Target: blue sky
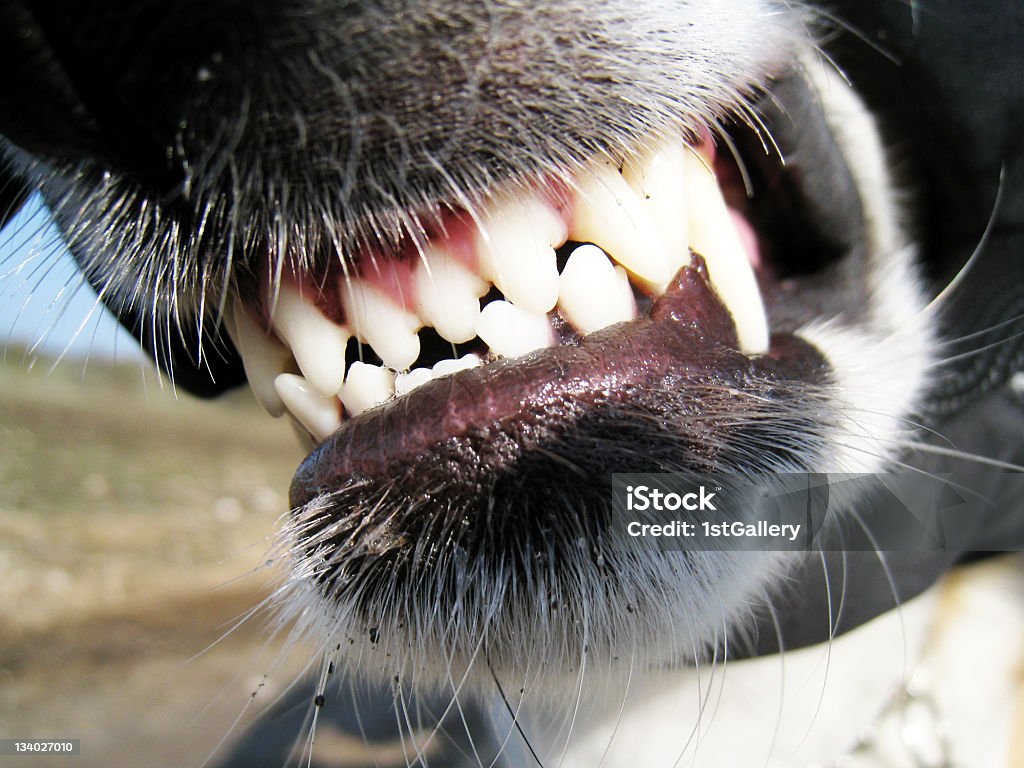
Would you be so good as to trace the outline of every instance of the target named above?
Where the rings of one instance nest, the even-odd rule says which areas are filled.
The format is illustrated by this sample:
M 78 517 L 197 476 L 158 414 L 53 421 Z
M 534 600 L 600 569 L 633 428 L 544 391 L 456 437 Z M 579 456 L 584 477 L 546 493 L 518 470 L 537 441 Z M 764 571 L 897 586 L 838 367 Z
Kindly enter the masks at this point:
M 68 361 L 79 361 L 86 357 L 123 361 L 134 360 L 140 357 L 138 345 L 97 300 L 96 295 L 77 271 L 74 261 L 66 251 L 45 207 L 35 197 L 0 233 L 0 351 L 14 347 L 34 348 L 38 354 L 50 357 L 64 356 Z

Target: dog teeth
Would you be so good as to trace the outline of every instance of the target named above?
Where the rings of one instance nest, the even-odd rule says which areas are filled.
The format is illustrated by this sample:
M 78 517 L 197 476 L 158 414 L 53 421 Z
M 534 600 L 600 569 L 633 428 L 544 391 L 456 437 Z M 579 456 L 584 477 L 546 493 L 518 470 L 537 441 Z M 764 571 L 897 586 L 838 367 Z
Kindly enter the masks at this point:
M 394 387 L 394 392 L 396 396 L 401 396 L 434 378 L 432 370 L 427 368 L 416 368 L 406 373 L 400 373 L 395 376 Z
M 348 415 L 355 416 L 370 408 L 388 401 L 395 393 L 395 375 L 384 367 L 367 364 L 356 361 L 349 367 L 348 374 L 340 392 L 340 398 Z
M 283 282 L 272 313 L 271 322 L 276 333 L 288 344 L 305 378 L 322 396 L 334 396 L 338 391 L 343 381 L 345 368 L 345 347 L 350 335 L 347 329 L 328 320 L 317 307 L 305 298 L 296 286 L 288 282 Z
M 477 326 L 477 334 L 498 356 L 515 357 L 553 344 L 553 332 L 546 314 L 531 313 L 507 301 L 497 300 L 486 305 L 482 311 Z
M 319 442 L 340 427 L 342 411 L 349 417 L 408 393 L 423 383 L 482 364 L 477 354 L 439 361 L 432 367 L 411 368 L 420 355 L 419 330 L 426 324 L 452 345 L 472 342 L 476 336 L 497 356 L 514 357 L 555 344 L 555 332 L 547 313 L 556 310 L 579 333 L 586 334 L 638 316 L 633 284 L 652 296 L 661 295 L 677 272 L 689 262 L 691 250 L 704 257 L 713 287 L 734 318 L 740 349 L 754 355 L 768 350 L 769 332 L 760 291 L 743 240 L 707 159 L 680 142 L 666 141 L 626 161 L 621 171 L 609 163 L 597 163 L 578 177 L 567 206 L 571 221 L 538 193 L 507 196 L 478 215 L 468 240 L 457 234 L 424 244 L 418 263 L 404 258 L 376 263 L 375 273 L 343 278 L 338 288 L 346 324 L 331 322 L 298 284 L 283 281 L 271 316 L 271 334 L 236 300 L 225 313 L 224 324 L 243 360 L 251 388 L 260 404 L 275 417 L 286 412 Z M 353 334 L 380 357 L 383 367 L 356 362 L 345 371 L 345 347 Z M 559 276 L 555 250 L 570 239 L 585 243 L 571 251 Z M 493 284 L 506 296 L 479 308 Z
M 578 180 L 573 196 L 573 219 L 569 228 L 570 239 L 597 244 L 615 260 L 640 278 L 654 286 L 665 286 L 674 274 L 673 270 L 650 212 L 620 173 L 609 164 L 597 164 Z
M 285 373 L 275 377 L 274 385 L 278 395 L 289 411 L 312 435 L 318 441 L 322 441 L 340 427 L 341 421 L 338 400 L 334 397 L 324 397 L 302 376 Z
M 286 370 L 293 354 L 265 332 L 239 302 L 235 301 L 225 314 L 225 326 L 241 357 L 248 382 L 255 398 L 270 415 L 279 418 L 285 411 L 285 405 L 277 393 L 273 380 Z
M 481 364 L 481 358 L 474 354 L 468 354 L 458 359 L 441 360 L 431 368 L 416 368 L 406 373 L 400 373 L 395 376 L 394 385 L 394 396 L 401 396 L 430 381 L 447 375 L 472 368 Z
M 345 279 L 341 285 L 342 299 L 345 309 L 346 320 L 360 341 L 369 344 L 387 366 L 398 371 L 408 369 L 419 355 L 420 349 L 419 339 L 416 333 L 423 324 L 419 317 L 394 303 L 380 290 L 369 282 L 359 279 Z
M 683 144 L 677 141 L 664 141 L 650 153 L 624 163 L 622 176 L 637 195 L 648 212 L 664 249 L 672 277 L 690 261 L 686 220 L 686 157 L 688 153 Z M 663 293 L 668 283 L 660 283 L 652 287 L 655 294 Z
M 476 325 L 480 312 L 479 298 L 486 294 L 490 284 L 461 264 L 443 247 L 427 246 L 415 273 L 415 287 L 418 313 L 428 325 L 432 325 L 441 337 L 453 343 L 462 343 L 474 338 Z
M 464 370 L 468 370 L 481 364 L 481 359 L 477 354 L 469 353 L 458 359 L 452 359 L 442 360 L 436 363 L 433 367 L 433 378 L 437 378 Z
M 567 239 L 567 228 L 559 214 L 542 200 L 536 197 L 521 197 L 504 201 L 485 214 L 480 222 L 476 240 L 477 251 L 482 275 L 491 280 L 511 302 L 529 312 L 546 313 L 556 305 L 559 288 L 555 249 Z
M 636 315 L 636 306 L 626 271 L 621 267 L 615 267 L 601 249 L 594 245 L 586 244 L 575 249 L 569 257 L 560 277 L 559 308 L 566 320 L 578 330 L 585 334 L 618 322 L 633 319 Z
M 685 158 L 687 190 L 690 196 L 687 211 L 690 247 L 705 258 L 711 282 L 720 298 L 733 316 L 741 350 L 748 353 L 764 353 L 769 347 L 769 331 L 761 294 L 749 258 L 740 238 L 732 215 L 727 207 L 714 174 L 695 153 L 688 152 Z

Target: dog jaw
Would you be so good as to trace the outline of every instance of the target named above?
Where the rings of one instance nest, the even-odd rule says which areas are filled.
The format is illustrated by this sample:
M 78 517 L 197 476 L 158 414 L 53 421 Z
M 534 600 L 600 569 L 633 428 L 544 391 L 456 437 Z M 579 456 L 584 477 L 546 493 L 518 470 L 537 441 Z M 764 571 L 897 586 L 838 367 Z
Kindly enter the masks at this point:
M 384 605 L 403 590 L 392 583 L 371 610 L 332 591 L 326 600 L 321 582 L 324 554 L 310 557 L 310 527 L 320 531 L 350 503 L 353 511 L 373 509 L 392 489 L 364 499 L 343 485 L 345 476 L 364 478 L 356 483 L 361 493 L 373 472 L 358 464 L 345 465 L 327 485 L 340 488 L 343 501 L 302 491 L 294 500 L 303 510 L 284 533 L 284 551 L 298 554 L 290 588 L 297 595 L 287 612 L 309 622 L 314 634 L 363 645 L 363 658 L 376 658 L 407 680 L 443 682 L 449 676 L 466 674 L 478 685 L 488 687 L 490 674 L 501 673 L 535 688 L 563 689 L 580 667 L 585 646 L 590 674 L 615 678 L 628 658 L 639 680 L 647 669 L 698 658 L 742 625 L 748 605 L 770 601 L 773 587 L 794 561 L 794 556 L 708 556 L 698 564 L 666 558 L 646 569 L 635 563 L 609 563 L 609 572 L 638 576 L 618 593 L 600 597 L 613 606 L 629 605 L 634 613 L 618 618 L 583 593 L 563 593 L 555 584 L 545 587 L 554 606 L 585 605 L 588 625 L 583 634 L 565 635 L 561 622 L 578 625 L 583 619 L 530 605 L 528 596 L 509 594 L 492 576 L 452 568 L 457 582 L 488 584 L 479 594 L 459 593 L 459 600 L 447 605 L 440 589 L 421 603 L 447 606 L 441 613 L 451 623 L 421 622 L 413 631 L 405 620 L 419 611 L 414 601 L 389 615 Z M 828 361 L 829 378 L 801 392 L 802 407 L 815 412 L 822 434 L 807 429 L 804 449 L 788 467 L 831 472 L 870 472 L 885 469 L 908 434 L 906 418 L 917 408 L 924 392 L 933 341 L 908 249 L 902 238 L 898 210 L 885 174 L 882 148 L 863 108 L 841 80 L 817 69 L 813 79 L 827 110 L 837 100 L 845 129 L 835 131 L 845 154 L 861 163 L 855 175 L 868 215 L 864 247 L 870 267 L 867 311 L 854 322 L 835 316 L 801 325 L 794 334 L 809 341 Z M 645 595 L 695 580 L 715 585 L 708 593 L 693 589 L 673 607 L 644 611 Z M 363 449 L 373 456 L 389 456 L 399 449 L 403 420 L 389 419 L 372 428 L 361 420 L 340 432 L 348 438 L 359 431 L 398 435 L 394 448 Z M 401 406 L 424 414 L 434 408 L 425 397 L 394 402 L 389 414 Z M 877 364 L 900 360 L 899 374 L 880 377 Z M 481 668 L 478 655 L 485 635 L 488 643 L 488 668 Z M 566 509 L 565 516 L 588 515 L 587 509 Z M 547 628 L 541 633 L 529 632 L 538 623 Z M 773 417 L 781 424 L 787 415 L 779 411 Z M 577 577 L 586 582 L 586 564 Z M 607 572 L 598 577 L 611 584 Z M 482 423 L 468 416 L 465 423 Z
M 491 691 L 497 677 L 532 744 L 546 762 L 564 757 L 568 764 L 588 765 L 604 756 L 608 765 L 626 764 L 638 745 L 676 757 L 687 743 L 686 736 L 668 728 L 685 708 L 681 703 L 701 701 L 700 665 L 709 661 L 706 650 L 741 635 L 751 604 L 769 604 L 796 557 L 771 553 L 709 556 L 695 561 L 665 557 L 643 564 L 608 561 L 591 583 L 614 584 L 616 573 L 629 572 L 636 582 L 593 600 L 592 595 L 537 589 L 559 607 L 552 611 L 532 605 L 530 595 L 510 594 L 491 576 L 453 568 L 455 584 L 486 584 L 480 595 L 454 589 L 462 603 L 445 604 L 439 592 L 421 601 L 441 610 L 413 630 L 379 617 L 368 621 L 364 605 L 324 598 L 315 567 L 303 556 L 294 572 L 287 615 L 307 624 L 314 636 L 342 639 L 343 650 L 358 646 L 362 661 L 407 685 Z M 794 334 L 810 342 L 828 362 L 829 375 L 802 403 L 808 410 L 814 397 L 831 416 L 817 415 L 828 431 L 803 455 L 812 471 L 871 472 L 888 468 L 910 431 L 906 420 L 919 406 L 926 387 L 933 343 L 928 316 L 884 166 L 884 153 L 863 107 L 839 79 L 822 70 L 812 77 L 830 114 L 847 128 L 835 131 L 854 174 L 866 213 L 865 254 L 870 267 L 865 313 L 851 320 L 838 314 L 800 326 Z M 790 717 L 788 723 L 801 723 L 794 732 L 786 729 L 773 746 L 765 731 L 740 754 L 719 726 L 715 738 L 701 742 L 708 756 L 725 765 L 791 749 L 811 759 L 825 758 L 839 745 L 853 745 L 859 725 L 882 709 L 900 670 L 891 676 L 879 674 L 854 697 L 820 707 L 815 717 Z M 832 646 L 834 683 L 864 655 L 892 645 L 894 636 L 905 643 L 909 659 L 917 652 L 916 632 L 930 614 L 926 600 L 920 606 Z M 303 551 L 309 544 L 299 530 L 331 506 L 329 497 L 312 501 L 285 533 L 285 553 Z M 728 677 L 742 686 L 775 670 L 775 661 L 728 664 Z M 644 701 L 645 691 L 673 705 L 660 738 L 651 738 L 652 710 Z M 731 681 L 721 718 L 751 716 Z M 654 612 L 641 607 L 654 595 L 672 595 L 685 583 L 686 595 Z M 574 711 L 573 726 L 551 732 L 553 716 Z M 810 669 L 821 664 L 819 650 L 806 653 Z M 813 721 L 815 738 L 804 742 L 801 730 Z M 564 629 L 586 623 L 586 633 L 573 636 Z M 705 580 L 715 586 L 705 593 L 693 585 Z M 421 610 L 407 603 L 403 615 L 416 616 Z M 697 660 L 698 672 L 677 665 Z M 497 721 L 504 720 L 506 703 L 499 703 Z M 769 706 L 756 715 L 765 719 L 772 710 Z M 792 666 L 806 672 L 797 655 Z M 844 109 L 830 110 L 837 99 Z
M 489 688 L 491 674 L 555 693 L 571 682 L 586 655 L 591 675 L 616 679 L 626 658 L 638 677 L 663 665 L 698 659 L 743 625 L 749 605 L 770 602 L 772 590 L 795 560 L 793 556 L 710 555 L 697 561 L 616 562 L 611 555 L 596 572 L 610 592 L 597 598 L 554 581 L 533 586 L 548 597 L 539 608 L 529 595 L 510 591 L 507 577 L 446 558 L 451 552 L 430 556 L 428 570 L 417 577 L 434 583 L 419 595 L 406 585 L 372 576 L 319 545 L 336 546 L 351 534 L 346 519 L 434 514 L 386 483 L 371 493 L 364 463 L 334 472 L 328 484 L 317 476 L 309 490 L 321 484 L 332 490 L 293 498 L 301 510 L 283 532 L 281 549 L 293 564 L 283 610 L 324 640 L 326 656 L 337 643 L 359 646 L 361 659 L 414 686 L 469 679 L 475 687 Z M 554 251 L 567 239 L 603 244 L 636 295 L 655 295 L 666 289 L 657 262 L 650 261 L 651 248 L 635 249 L 635 256 L 603 229 L 615 206 L 600 207 L 593 201 L 631 176 L 628 159 L 619 171 L 600 162 L 535 191 L 496 195 L 499 202 L 471 208 L 469 221 L 441 222 L 442 235 L 415 246 L 422 265 L 455 263 L 455 290 L 476 299 L 494 283 L 511 302 L 489 303 L 474 321 L 476 334 L 491 348 L 440 368 L 400 372 L 416 361 L 415 331 L 423 325 L 427 299 L 414 295 L 431 282 L 394 276 L 387 258 L 374 257 L 337 278 L 337 300 L 317 274 L 283 280 L 274 305 L 235 308 L 235 324 L 270 333 L 261 343 L 273 350 L 277 368 L 266 367 L 262 388 L 268 409 L 290 411 L 318 444 L 342 426 L 344 434 L 383 430 L 388 444 L 365 449 L 373 455 L 398 456 L 404 430 L 412 429 L 402 420 L 342 422 L 390 400 L 389 413 L 438 407 L 409 393 L 433 379 L 468 370 L 496 357 L 515 356 L 558 342 L 558 328 L 539 319 L 555 308 L 573 329 L 574 339 L 601 329 L 586 326 L 565 291 L 557 290 Z M 864 312 L 845 318 L 845 312 L 826 313 L 791 331 L 808 341 L 828 360 L 829 377 L 799 391 L 801 407 L 816 414 L 816 426 L 801 429 L 805 445 L 791 456 L 761 467 L 840 472 L 878 471 L 887 467 L 907 433 L 906 420 L 922 397 L 933 340 L 885 171 L 884 153 L 864 108 L 840 79 L 804 56 L 802 68 L 814 87 L 856 184 L 865 211 L 866 237 L 859 243 L 868 273 Z M 528 270 L 511 260 L 503 267 L 492 231 L 537 205 L 532 222 L 545 218 L 551 226 L 526 225 L 543 262 Z M 386 555 L 437 540 L 399 527 L 365 545 L 382 572 L 392 567 Z M 323 373 L 323 359 L 342 359 L 339 353 L 351 335 L 378 351 L 385 364 Z M 528 276 L 536 274 L 539 294 L 552 294 L 526 310 L 517 336 L 504 337 L 508 324 L 486 322 L 499 306 L 520 307 L 536 298 Z M 736 328 L 749 334 L 744 344 L 751 357 L 768 351 L 764 320 L 743 320 Z M 593 557 L 559 550 L 557 558 L 577 561 L 569 581 L 588 582 Z M 651 605 L 650 594 L 686 584 L 686 594 L 670 605 Z M 742 293 L 726 301 L 735 322 L 751 303 Z M 330 339 L 324 347 L 301 347 L 321 328 Z M 584 503 L 558 512 L 568 518 L 593 514 Z M 636 317 L 635 300 L 605 323 Z M 879 378 L 879 370 L 900 361 L 900 375 Z M 450 386 L 457 389 L 476 374 L 455 374 Z M 671 240 L 670 227 L 657 232 L 655 245 Z M 471 332 L 445 329 L 453 344 Z M 467 415 L 472 409 L 456 413 L 467 425 L 485 423 Z M 457 508 L 441 514 L 457 520 L 469 510 Z M 633 606 L 629 616 L 615 616 L 616 606 Z M 451 318 L 436 309 L 431 316 L 442 325 Z M 274 336 L 292 346 L 293 362 Z M 785 423 L 785 409 L 772 414 L 776 424 Z M 538 318 L 538 331 L 527 331 L 529 317 Z M 433 484 L 456 481 L 424 474 Z M 734 224 L 720 222 L 712 231 L 731 230 Z M 733 264 L 724 275 L 750 270 Z M 325 568 L 341 573 L 324 581 Z

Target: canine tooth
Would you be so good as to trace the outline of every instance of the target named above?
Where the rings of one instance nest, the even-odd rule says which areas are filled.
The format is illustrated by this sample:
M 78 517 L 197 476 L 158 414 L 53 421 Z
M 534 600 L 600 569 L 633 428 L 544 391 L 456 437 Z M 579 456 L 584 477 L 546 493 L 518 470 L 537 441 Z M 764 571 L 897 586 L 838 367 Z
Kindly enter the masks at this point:
M 279 417 L 285 412 L 285 405 L 276 391 L 274 380 L 278 375 L 284 372 L 291 357 L 291 352 L 266 333 L 239 302 L 235 301 L 225 314 L 225 325 L 241 357 L 250 388 L 259 404 L 272 416 Z
M 569 228 L 569 239 L 595 243 L 634 274 L 655 286 L 665 286 L 674 274 L 670 261 L 650 213 L 620 173 L 610 165 L 602 164 L 592 168 L 578 179 L 573 198 L 573 219 Z
M 482 311 L 477 326 L 477 335 L 498 355 L 512 357 L 552 345 L 554 337 L 547 316 L 543 314 L 531 313 L 516 305 L 505 301 L 498 300 L 487 304 Z
M 527 311 L 535 313 L 546 313 L 554 307 L 558 297 L 558 276 L 555 249 L 567 239 L 567 227 L 556 211 L 538 197 L 512 198 L 498 204 L 483 217 L 477 233 L 476 244 L 482 274 L 493 282 L 510 301 Z
M 341 423 L 338 400 L 334 397 L 324 397 L 302 376 L 285 373 L 276 377 L 274 384 L 278 394 L 292 415 L 310 432 L 317 441 L 322 441 L 340 427 Z
M 285 281 L 281 286 L 271 319 L 275 331 L 290 347 L 298 365 L 306 379 L 322 396 L 334 396 L 338 391 L 344 378 L 345 362 L 345 346 L 350 336 L 349 330 L 328 320 L 312 303 L 304 299 L 297 287 Z
M 689 262 L 688 238 L 686 223 L 686 156 L 688 152 L 680 141 L 665 141 L 646 157 L 625 162 L 622 173 L 623 177 L 638 196 L 648 211 L 662 243 L 671 268 L 672 275 Z
M 340 392 L 340 399 L 349 415 L 355 416 L 370 408 L 385 402 L 393 396 L 395 387 L 395 375 L 384 367 L 367 364 L 356 361 L 349 367 L 347 376 Z
M 445 249 L 428 245 L 415 273 L 415 287 L 418 313 L 426 323 L 434 327 L 441 337 L 453 343 L 462 343 L 474 338 L 476 322 L 480 312 L 479 299 L 488 291 L 488 283 L 460 263 Z
M 449 359 L 438 361 L 433 367 L 434 378 L 438 378 L 446 375 L 473 368 L 481 364 L 481 358 L 477 355 L 473 353 L 469 353 L 458 359 Z
M 419 357 L 420 345 L 416 331 L 423 326 L 418 316 L 393 303 L 376 287 L 363 280 L 351 279 L 342 282 L 343 301 L 346 313 L 346 320 L 360 340 L 370 345 L 387 367 L 397 370 L 405 370 Z
M 425 368 L 416 368 L 406 373 L 400 373 L 395 376 L 394 387 L 396 396 L 401 396 L 423 384 L 433 379 L 433 374 L 431 369 Z
M 769 332 L 762 299 L 751 264 L 713 173 L 696 155 L 688 152 L 685 159 L 689 204 L 687 210 L 690 248 L 704 257 L 712 284 L 722 301 L 733 316 L 741 350 L 750 353 L 763 353 L 769 347 Z
M 636 304 L 624 269 L 613 266 L 604 252 L 596 246 L 587 244 L 575 249 L 569 257 L 560 277 L 559 307 L 566 319 L 581 332 L 585 334 L 621 321 L 633 319 L 636 315 Z

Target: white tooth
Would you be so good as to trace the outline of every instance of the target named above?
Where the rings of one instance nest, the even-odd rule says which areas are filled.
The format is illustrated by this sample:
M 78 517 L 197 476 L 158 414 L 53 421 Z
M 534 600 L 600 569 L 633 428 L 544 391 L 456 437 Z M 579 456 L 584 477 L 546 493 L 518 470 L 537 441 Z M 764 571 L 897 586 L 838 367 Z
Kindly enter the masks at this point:
M 396 370 L 407 370 L 419 355 L 420 345 L 416 332 L 423 324 L 419 317 L 394 303 L 377 288 L 364 280 L 352 279 L 341 283 L 346 320 L 360 340 L 370 345 L 386 366 Z
M 433 369 L 434 378 L 438 378 L 446 375 L 473 368 L 481 364 L 481 359 L 477 354 L 469 353 L 458 359 L 448 359 L 439 361 L 434 365 Z
M 285 371 L 292 356 L 290 351 L 265 332 L 239 302 L 235 301 L 225 315 L 225 323 L 231 337 L 241 356 L 249 385 L 256 399 L 267 412 L 277 418 L 285 412 L 285 404 L 278 395 L 274 385 L 274 379 Z
M 349 416 L 355 416 L 370 408 L 385 402 L 391 398 L 394 393 L 395 379 L 394 374 L 385 368 L 356 361 L 350 366 L 345 382 L 341 389 L 340 398 Z
M 332 396 L 338 392 L 344 376 L 345 364 L 345 346 L 350 336 L 348 329 L 330 322 L 311 302 L 305 300 L 295 285 L 285 282 L 281 286 L 271 320 L 275 331 L 289 345 L 303 375 L 321 395 Z
M 650 213 L 620 173 L 609 164 L 597 164 L 580 177 L 574 190 L 573 219 L 569 228 L 569 239 L 595 243 L 634 274 L 655 286 L 665 286 L 674 274 L 671 264 Z
M 623 177 L 638 196 L 649 213 L 668 258 L 672 275 L 689 262 L 688 237 L 686 222 L 686 169 L 685 158 L 688 153 L 681 141 L 665 141 L 647 156 L 625 162 L 622 173 Z
M 725 203 L 716 179 L 711 171 L 693 152 L 687 152 L 686 161 L 689 202 L 687 210 L 690 248 L 705 258 L 710 279 L 720 298 L 733 316 L 741 350 L 750 353 L 761 353 L 767 351 L 769 344 L 769 332 L 762 299 L 753 270 L 732 216 Z
M 586 244 L 575 249 L 569 257 L 560 277 L 559 307 L 566 319 L 581 332 L 585 334 L 618 322 L 633 319 L 636 315 L 636 306 L 625 270 L 612 264 L 602 250 L 595 245 Z
M 433 379 L 433 374 L 431 369 L 425 368 L 416 368 L 406 373 L 400 373 L 395 376 L 394 388 L 396 396 L 401 396 L 429 381 Z
M 508 300 L 528 311 L 535 313 L 546 313 L 554 307 L 558 297 L 558 277 L 555 249 L 566 241 L 567 227 L 559 214 L 542 200 L 533 196 L 505 200 L 494 206 L 481 220 L 476 242 L 481 273 L 495 284 Z
M 479 298 L 486 294 L 489 284 L 460 263 L 446 250 L 438 246 L 427 246 L 415 273 L 415 287 L 418 313 L 428 325 L 432 325 L 441 337 L 453 343 L 462 343 L 474 338 L 476 324 L 480 311 Z
M 338 429 L 341 423 L 338 400 L 334 397 L 323 397 L 304 377 L 286 373 L 278 376 L 274 382 L 278 394 L 292 415 L 310 432 L 317 441 L 321 441 Z
M 553 341 L 553 333 L 547 315 L 531 313 L 511 303 L 499 300 L 487 304 L 483 309 L 477 325 L 477 335 L 498 355 L 512 357 L 552 345 Z

